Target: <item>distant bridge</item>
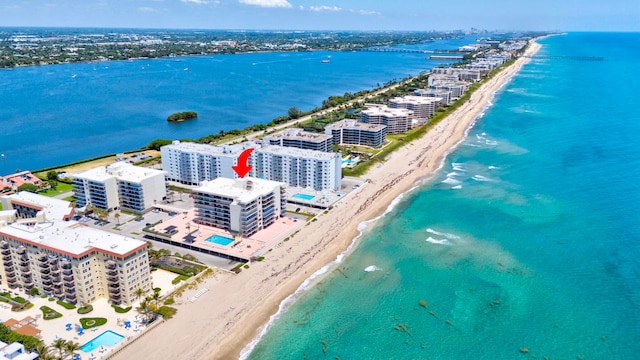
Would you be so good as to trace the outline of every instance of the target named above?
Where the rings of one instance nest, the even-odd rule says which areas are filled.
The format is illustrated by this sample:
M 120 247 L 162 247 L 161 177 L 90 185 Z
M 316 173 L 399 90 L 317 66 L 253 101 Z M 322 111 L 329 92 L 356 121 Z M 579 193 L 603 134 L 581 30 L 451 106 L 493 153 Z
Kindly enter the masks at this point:
M 533 55 L 524 55 L 524 57 L 527 57 L 533 59 L 538 59 L 569 60 L 592 61 L 603 61 L 605 57 L 589 56 L 565 56 L 567 55 L 555 56 Z

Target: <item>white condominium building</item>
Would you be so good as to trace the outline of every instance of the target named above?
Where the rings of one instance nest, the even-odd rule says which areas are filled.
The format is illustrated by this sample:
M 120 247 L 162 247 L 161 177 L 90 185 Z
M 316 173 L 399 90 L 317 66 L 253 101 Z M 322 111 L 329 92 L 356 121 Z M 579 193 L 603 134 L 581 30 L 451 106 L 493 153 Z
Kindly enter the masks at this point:
M 74 197 L 78 207 L 89 205 L 106 210 L 110 210 L 120 207 L 121 209 L 137 213 L 142 213 L 148 210 L 157 202 L 162 201 L 166 194 L 165 175 L 163 171 L 136 166 L 123 162 L 119 162 L 107 166 L 95 168 L 76 175 L 74 179 Z
M 235 233 L 241 233 L 246 236 L 250 236 L 272 224 L 284 214 L 286 202 L 285 183 L 247 177 L 243 179 L 236 179 L 218 178 L 214 180 L 202 182 L 200 187 L 194 189 L 193 194 L 195 198 L 196 221 L 203 224 L 220 228 Z
M 454 82 L 446 81 L 436 81 L 429 87 L 430 89 L 446 91 L 450 91 L 453 98 L 460 98 L 464 93 L 467 87 L 468 83 L 459 81 Z
M 361 122 L 369 124 L 379 124 L 387 126 L 387 134 L 404 133 L 408 131 L 411 127 L 411 119 L 414 113 L 410 110 L 397 108 L 398 109 L 391 108 L 384 105 L 372 104 L 364 104 L 367 108 L 361 112 Z
M 75 221 L 63 221 L 57 217 L 66 213 L 71 205 L 67 202 L 47 204 L 47 199 L 40 199 L 31 203 L 24 198 L 15 197 L 8 200 L 14 205 L 18 204 L 24 208 L 31 207 L 35 212 L 50 214 L 45 216 L 55 218 L 42 221 L 37 215 L 34 219 L 31 213 L 22 213 L 13 223 L 0 227 L 0 253 L 2 266 L 0 266 L 0 283 L 12 289 L 21 288 L 28 290 L 35 287 L 42 293 L 58 298 L 62 298 L 71 303 L 90 303 L 99 298 L 105 298 L 115 304 L 131 305 L 136 299 L 135 292 L 139 288 L 149 292 L 152 288 L 146 242 L 92 228 Z M 8 201 L 3 198 L 3 205 Z
M 246 142 L 241 144 L 228 146 L 214 146 L 206 144 L 200 144 L 187 142 L 173 141 L 172 144 L 161 147 L 162 164 L 163 169 L 166 173 L 167 180 L 178 182 L 191 185 L 197 185 L 201 182 L 211 180 L 219 177 L 232 178 L 237 178 L 237 174 L 233 171 L 232 166 L 237 165 L 237 159 L 241 152 L 248 148 L 256 148 L 260 145 L 250 142 Z
M 334 144 L 339 145 L 350 145 L 367 146 L 376 148 L 384 145 L 386 138 L 386 125 L 368 124 L 363 123 L 350 119 L 344 120 L 329 124 L 325 128 L 325 133 L 332 135 Z
M 413 117 L 417 119 L 427 119 L 434 114 L 440 103 L 436 98 L 416 96 L 404 96 L 390 99 L 388 104 L 392 108 L 401 108 L 411 110 L 413 113 Z
M 447 105 L 451 104 L 453 97 L 451 91 L 446 90 L 424 89 L 418 89 L 413 91 L 413 95 L 418 96 L 426 97 L 430 97 L 438 99 L 439 98 L 442 104 Z
M 254 168 L 256 177 L 263 179 L 282 182 L 290 186 L 308 188 L 316 190 L 339 190 L 341 186 L 341 155 L 337 153 L 332 153 L 277 146 L 265 146 L 257 151 L 252 164 Z
M 302 129 L 286 129 L 266 136 L 262 139 L 266 145 L 274 145 L 320 151 L 327 152 L 331 151 L 331 146 L 333 142 L 331 136 L 323 133 L 314 133 L 305 131 Z

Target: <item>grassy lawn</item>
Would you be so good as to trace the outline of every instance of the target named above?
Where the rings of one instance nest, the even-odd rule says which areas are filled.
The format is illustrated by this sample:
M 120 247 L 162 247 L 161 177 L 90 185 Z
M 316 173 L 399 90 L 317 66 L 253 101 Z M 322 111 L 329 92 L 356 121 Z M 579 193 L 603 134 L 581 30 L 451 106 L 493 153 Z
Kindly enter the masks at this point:
M 88 329 L 93 327 L 95 326 L 99 326 L 103 325 L 107 323 L 107 319 L 105 318 L 80 318 L 79 320 L 81 325 L 84 329 Z
M 75 309 L 76 307 L 75 305 L 67 303 L 61 300 L 58 300 L 56 303 L 69 310 Z
M 114 305 L 111 306 L 113 307 L 117 314 L 118 313 L 126 313 L 132 309 L 132 307 L 121 308 L 121 307 Z
M 61 182 L 58 182 L 58 184 L 55 189 L 51 189 L 38 193 L 41 195 L 52 197 L 66 192 L 72 191 L 74 185 Z
M 43 319 L 46 320 L 50 320 L 62 317 L 63 315 L 60 313 L 46 306 L 41 306 L 40 309 L 43 313 Z

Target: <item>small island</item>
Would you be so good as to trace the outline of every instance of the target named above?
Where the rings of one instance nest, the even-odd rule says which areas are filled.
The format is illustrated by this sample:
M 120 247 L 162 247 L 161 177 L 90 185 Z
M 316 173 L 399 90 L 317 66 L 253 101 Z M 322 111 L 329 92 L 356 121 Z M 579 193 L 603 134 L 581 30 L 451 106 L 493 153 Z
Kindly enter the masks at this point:
M 198 114 L 196 112 L 190 111 L 186 111 L 188 112 L 180 112 L 174 113 L 170 115 L 167 117 L 167 121 L 172 122 L 180 122 L 188 120 L 197 118 Z

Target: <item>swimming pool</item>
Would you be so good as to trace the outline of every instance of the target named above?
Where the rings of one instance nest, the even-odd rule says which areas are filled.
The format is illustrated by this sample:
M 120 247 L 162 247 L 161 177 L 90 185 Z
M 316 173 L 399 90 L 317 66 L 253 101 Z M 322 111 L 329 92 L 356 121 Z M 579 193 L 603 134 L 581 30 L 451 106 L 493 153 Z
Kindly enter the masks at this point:
M 84 352 L 90 352 L 101 346 L 112 346 L 116 344 L 122 340 L 125 337 L 110 330 L 107 330 L 98 336 L 94 338 L 80 347 L 80 350 Z
M 314 199 L 316 197 L 312 195 L 303 194 L 299 193 L 297 193 L 293 195 L 292 194 L 292 198 L 295 198 L 303 200 L 310 201 Z
M 228 246 L 230 244 L 234 241 L 234 239 L 218 235 L 213 235 L 209 237 L 205 240 L 205 241 L 214 243 L 220 245 L 224 246 Z

